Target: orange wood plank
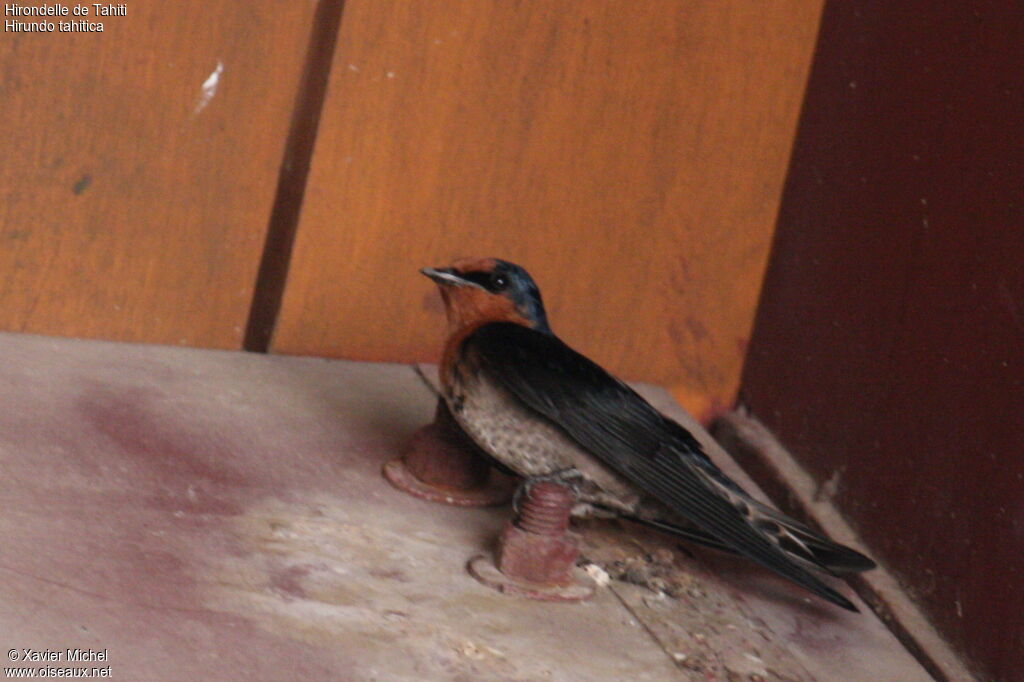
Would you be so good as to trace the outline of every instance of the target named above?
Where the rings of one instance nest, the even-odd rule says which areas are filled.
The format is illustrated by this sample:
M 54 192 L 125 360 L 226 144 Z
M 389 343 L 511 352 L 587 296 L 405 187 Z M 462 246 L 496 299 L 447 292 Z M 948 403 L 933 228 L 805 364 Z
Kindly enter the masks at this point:
M 5 33 L 0 44 L 0 127 L 8 137 L 0 172 L 0 329 L 64 335 L 239 348 L 313 16 L 314 3 L 284 3 L 272 1 L 132 0 L 124 17 L 86 17 L 104 23 L 104 33 Z
M 691 0 L 642 0 L 628 3 L 593 0 L 535 3 L 348 0 L 274 347 L 274 351 L 377 360 L 437 359 L 443 318 L 431 284 L 415 272 L 421 265 L 444 263 L 456 255 L 493 255 L 517 261 L 532 271 L 546 296 L 554 327 L 566 340 L 626 377 L 680 386 L 677 395 L 697 414 L 732 402 L 761 281 L 820 13 L 820 1 L 708 3 Z

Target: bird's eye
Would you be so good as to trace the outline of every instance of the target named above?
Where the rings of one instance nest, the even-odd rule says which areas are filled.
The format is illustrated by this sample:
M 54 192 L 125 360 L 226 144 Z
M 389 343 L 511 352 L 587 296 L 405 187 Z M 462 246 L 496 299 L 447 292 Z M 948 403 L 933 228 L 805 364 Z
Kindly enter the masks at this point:
M 508 279 L 501 275 L 494 275 L 491 280 L 491 287 L 496 290 L 502 290 L 508 286 Z

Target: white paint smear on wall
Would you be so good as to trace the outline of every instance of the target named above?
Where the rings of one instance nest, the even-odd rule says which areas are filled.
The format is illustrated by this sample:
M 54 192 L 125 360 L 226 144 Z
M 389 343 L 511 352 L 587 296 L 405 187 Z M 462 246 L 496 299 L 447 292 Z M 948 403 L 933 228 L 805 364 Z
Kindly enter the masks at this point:
M 224 70 L 224 66 L 222 62 L 218 60 L 216 67 L 202 84 L 201 89 L 200 96 L 194 110 L 193 115 L 197 115 L 206 107 L 216 94 L 220 81 L 221 76 Z

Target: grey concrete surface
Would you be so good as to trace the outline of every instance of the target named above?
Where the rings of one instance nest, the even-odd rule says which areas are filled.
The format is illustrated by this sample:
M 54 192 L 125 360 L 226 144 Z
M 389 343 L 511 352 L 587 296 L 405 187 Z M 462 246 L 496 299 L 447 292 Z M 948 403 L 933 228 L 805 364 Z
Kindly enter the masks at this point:
M 399 493 L 382 480 L 379 468 L 432 413 L 434 399 L 408 367 L 0 334 L 0 656 L 23 658 L 29 649 L 61 654 L 56 660 L 5 662 L 2 667 L 108 667 L 111 680 L 675 680 L 679 679 L 924 680 L 927 676 L 871 614 L 851 615 L 810 599 L 756 567 L 710 552 L 684 551 L 658 535 L 609 524 L 586 524 L 587 555 L 613 572 L 624 566 L 635 584 L 614 581 L 589 603 L 572 605 L 521 601 L 485 589 L 465 573 L 466 559 L 488 548 L 509 510 L 458 509 L 430 504 Z M 107 652 L 106 661 L 67 662 L 68 648 Z M 663 391 L 644 389 L 652 398 L 684 420 Z

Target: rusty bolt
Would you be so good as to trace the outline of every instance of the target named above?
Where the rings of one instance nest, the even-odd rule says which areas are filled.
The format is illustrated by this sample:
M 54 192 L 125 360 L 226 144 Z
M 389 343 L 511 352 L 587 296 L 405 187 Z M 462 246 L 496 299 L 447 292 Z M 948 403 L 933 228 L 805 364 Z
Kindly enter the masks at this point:
M 434 421 L 414 433 L 404 456 L 404 464 L 416 478 L 429 485 L 465 490 L 483 487 L 488 481 L 490 465 L 476 445 L 462 430 L 451 414 L 444 400 L 439 399 L 436 407 Z
M 579 554 L 577 538 L 568 532 L 569 518 L 574 501 L 572 492 L 564 486 L 551 482 L 541 482 L 529 488 L 523 496 L 518 518 L 506 524 L 502 533 L 497 554 L 496 566 L 504 574 L 513 578 L 541 584 L 562 585 L 570 583 L 572 579 L 572 571 Z
M 568 530 L 571 512 L 574 504 L 574 495 L 567 487 L 552 482 L 544 481 L 527 488 L 515 524 L 525 532 L 541 535 L 562 536 Z
M 493 470 L 486 456 L 464 432 L 451 414 L 444 400 L 439 398 L 433 422 L 421 428 L 414 433 L 402 457 L 386 462 L 383 471 L 385 478 L 397 488 L 422 499 L 457 506 L 488 506 L 506 503 L 511 496 L 512 480 Z
M 576 535 L 568 531 L 569 520 L 574 501 L 573 493 L 567 487 L 551 482 L 540 482 L 528 488 L 523 496 L 518 517 L 506 524 L 500 536 L 495 563 L 484 556 L 475 557 L 468 566 L 471 574 L 486 585 L 504 592 L 535 599 L 554 601 L 577 601 L 592 596 L 593 586 L 582 581 L 575 566 L 579 553 L 579 542 Z

